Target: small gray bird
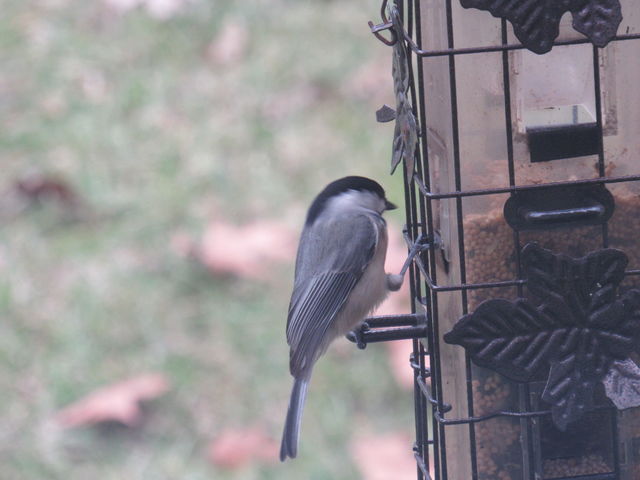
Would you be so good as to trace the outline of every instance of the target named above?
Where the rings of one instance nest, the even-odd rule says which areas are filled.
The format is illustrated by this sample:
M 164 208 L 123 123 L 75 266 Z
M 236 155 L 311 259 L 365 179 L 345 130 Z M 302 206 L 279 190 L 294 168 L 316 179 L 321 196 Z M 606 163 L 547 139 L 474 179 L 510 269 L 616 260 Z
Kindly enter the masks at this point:
M 349 176 L 332 182 L 315 198 L 308 211 L 297 252 L 294 286 L 289 308 L 286 333 L 290 351 L 290 372 L 295 378 L 287 413 L 279 459 L 296 458 L 300 424 L 308 385 L 314 364 L 334 339 L 351 331 L 385 298 L 388 292 L 398 290 L 403 283 L 404 270 L 398 275 L 386 274 L 384 268 L 388 240 L 386 225 L 381 213 L 397 207 L 386 199 L 384 189 L 376 182 L 365 177 Z

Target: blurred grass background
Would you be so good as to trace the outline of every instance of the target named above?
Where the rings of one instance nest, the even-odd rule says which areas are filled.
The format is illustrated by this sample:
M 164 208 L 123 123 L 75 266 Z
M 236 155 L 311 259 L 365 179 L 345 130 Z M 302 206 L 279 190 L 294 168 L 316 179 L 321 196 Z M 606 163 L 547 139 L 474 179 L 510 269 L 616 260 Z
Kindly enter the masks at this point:
M 1 202 L 8 202 L 17 180 L 36 173 L 64 180 L 92 214 L 70 219 L 64 206 L 46 201 L 3 217 L 0 244 L 0 479 L 359 479 L 348 448 L 350 440 L 361 432 L 412 431 L 412 394 L 401 391 L 391 377 L 384 349 L 375 345 L 360 353 L 343 339 L 317 366 L 305 414 L 299 459 L 285 464 L 252 464 L 238 470 L 221 470 L 207 461 L 207 446 L 223 429 L 262 425 L 279 442 L 291 382 L 284 332 L 293 265 L 284 265 L 265 282 L 217 276 L 176 253 L 171 240 L 178 234 L 199 238 L 212 218 L 238 223 L 277 218 L 299 232 L 307 204 L 326 182 L 351 173 L 380 179 L 395 202 L 402 203 L 401 178 L 387 176 L 393 125 L 376 125 L 373 114 L 383 101 L 392 104 L 390 50 L 372 37 L 365 22 L 378 16 L 378 2 L 289 0 L 186 1 L 167 14 L 155 14 L 140 1 L 2 0 L 0 23 L 0 108 Z M 62 430 L 51 427 L 50 418 L 61 408 L 101 386 L 147 371 L 164 372 L 173 384 L 170 392 L 149 406 L 139 428 L 109 426 Z M 215 50 L 225 28 L 240 29 L 242 43 L 228 59 Z

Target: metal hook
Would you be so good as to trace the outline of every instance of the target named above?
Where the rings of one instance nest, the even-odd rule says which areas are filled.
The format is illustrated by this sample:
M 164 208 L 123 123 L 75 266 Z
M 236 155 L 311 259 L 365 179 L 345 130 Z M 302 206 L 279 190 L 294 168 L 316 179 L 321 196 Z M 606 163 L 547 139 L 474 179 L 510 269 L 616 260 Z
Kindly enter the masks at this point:
M 389 0 L 383 0 L 381 8 L 381 15 L 383 23 L 375 25 L 372 21 L 367 22 L 372 33 L 383 43 L 389 46 L 393 46 L 398 40 L 397 35 L 393 28 L 393 22 L 389 21 L 386 15 L 386 7 Z M 390 30 L 391 39 L 389 40 L 379 33 L 386 30 Z

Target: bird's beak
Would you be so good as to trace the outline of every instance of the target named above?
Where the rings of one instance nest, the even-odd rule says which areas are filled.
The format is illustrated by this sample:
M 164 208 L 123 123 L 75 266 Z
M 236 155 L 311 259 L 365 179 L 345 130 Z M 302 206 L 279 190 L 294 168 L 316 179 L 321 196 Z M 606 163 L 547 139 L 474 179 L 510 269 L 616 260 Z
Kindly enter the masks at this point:
M 397 206 L 391 202 L 387 200 L 385 200 L 385 210 L 392 210 L 397 209 Z

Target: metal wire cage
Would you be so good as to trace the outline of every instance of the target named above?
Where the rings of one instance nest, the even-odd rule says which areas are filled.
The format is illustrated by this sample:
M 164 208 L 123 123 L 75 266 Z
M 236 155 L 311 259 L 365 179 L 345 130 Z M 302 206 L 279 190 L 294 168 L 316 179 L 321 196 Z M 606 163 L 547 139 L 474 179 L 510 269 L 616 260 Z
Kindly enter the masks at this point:
M 393 48 L 396 109 L 384 108 L 377 113 L 379 121 L 396 121 L 392 162 L 394 167 L 402 161 L 406 198 L 407 246 L 425 245 L 410 269 L 413 316 L 369 320 L 356 335 L 358 342 L 414 337 L 411 364 L 415 374 L 416 461 L 419 480 L 640 479 L 640 370 L 633 360 L 640 349 L 640 281 L 640 221 L 636 212 L 640 206 L 640 87 L 640 7 L 631 0 L 588 0 L 557 2 L 502 0 L 384 0 L 381 24 L 369 24 L 374 35 Z M 381 331 L 378 327 L 403 326 L 410 330 Z M 568 22 L 567 10 L 573 14 L 573 25 Z

